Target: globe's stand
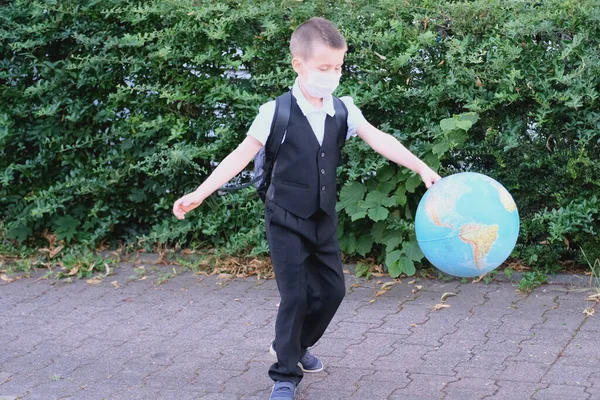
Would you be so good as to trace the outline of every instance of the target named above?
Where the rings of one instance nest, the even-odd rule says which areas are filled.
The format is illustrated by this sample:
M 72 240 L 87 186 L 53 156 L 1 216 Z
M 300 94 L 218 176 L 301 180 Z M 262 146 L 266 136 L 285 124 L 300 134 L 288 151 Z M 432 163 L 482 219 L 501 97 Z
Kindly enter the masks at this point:
M 430 187 L 421 200 L 416 213 L 415 224 L 417 240 L 427 259 L 437 268 L 447 274 L 460 277 L 476 277 L 492 271 L 504 262 L 514 249 L 519 234 L 519 217 L 516 205 L 510 194 L 501 184 L 489 177 L 478 173 L 464 172 L 445 177 Z

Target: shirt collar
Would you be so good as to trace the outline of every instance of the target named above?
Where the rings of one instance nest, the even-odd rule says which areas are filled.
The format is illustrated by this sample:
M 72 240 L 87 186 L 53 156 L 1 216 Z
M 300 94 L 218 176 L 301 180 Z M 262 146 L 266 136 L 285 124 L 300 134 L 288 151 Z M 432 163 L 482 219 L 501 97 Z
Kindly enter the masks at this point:
M 323 98 L 323 103 L 322 108 L 317 108 L 312 105 L 308 101 L 305 97 L 300 88 L 298 78 L 296 78 L 292 89 L 292 93 L 295 98 L 300 109 L 305 116 L 311 113 L 318 112 L 324 112 L 330 116 L 334 116 L 335 112 L 332 95 L 329 95 Z

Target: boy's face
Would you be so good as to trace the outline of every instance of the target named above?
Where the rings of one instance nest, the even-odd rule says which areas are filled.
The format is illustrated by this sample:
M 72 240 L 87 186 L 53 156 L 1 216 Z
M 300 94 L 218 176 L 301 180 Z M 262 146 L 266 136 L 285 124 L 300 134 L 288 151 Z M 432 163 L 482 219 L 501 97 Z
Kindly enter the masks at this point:
M 312 44 L 313 53 L 308 59 L 302 59 L 296 56 L 292 60 L 292 65 L 294 70 L 303 81 L 306 81 L 308 77 L 308 70 L 314 71 L 322 73 L 341 74 L 341 70 L 343 63 L 346 49 L 334 49 L 319 41 L 317 41 Z

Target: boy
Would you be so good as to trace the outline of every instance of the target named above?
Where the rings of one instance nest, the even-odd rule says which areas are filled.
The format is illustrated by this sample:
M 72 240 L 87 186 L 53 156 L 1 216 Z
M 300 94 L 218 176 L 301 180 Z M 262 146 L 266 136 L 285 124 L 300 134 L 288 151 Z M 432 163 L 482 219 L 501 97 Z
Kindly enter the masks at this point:
M 338 241 L 336 236 L 337 216 L 335 209 L 336 197 L 336 168 L 340 151 L 337 140 L 339 134 L 346 139 L 358 135 L 381 155 L 418 173 L 428 188 L 441 178 L 393 137 L 377 129 L 368 123 L 349 97 L 341 99 L 347 111 L 347 126 L 340 127 L 335 122 L 334 100 L 332 95 L 338 84 L 347 47 L 345 40 L 335 26 L 323 18 L 312 18 L 297 27 L 291 37 L 290 46 L 293 68 L 298 76 L 292 89 L 292 105 L 289 124 L 278 153 L 271 182 L 265 199 L 265 226 L 278 288 L 281 300 L 276 321 L 275 338 L 270 350 L 277 358 L 268 373 L 275 382 L 270 400 L 293 399 L 304 372 L 317 372 L 323 369 L 322 363 L 307 350 L 319 340 L 333 317 L 345 294 L 345 286 Z M 173 211 L 177 219 L 183 219 L 186 213 L 199 206 L 203 200 L 244 169 L 266 142 L 274 115 L 275 101 L 262 105 L 245 139 L 232 153 L 225 158 L 198 189 L 174 202 Z

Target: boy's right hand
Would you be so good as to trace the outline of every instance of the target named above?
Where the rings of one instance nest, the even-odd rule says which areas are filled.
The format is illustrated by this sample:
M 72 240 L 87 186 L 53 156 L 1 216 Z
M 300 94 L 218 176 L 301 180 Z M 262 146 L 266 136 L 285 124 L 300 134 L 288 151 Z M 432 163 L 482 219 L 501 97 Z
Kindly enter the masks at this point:
M 183 196 L 174 203 L 173 208 L 173 213 L 179 220 L 183 220 L 185 218 L 185 214 L 190 211 L 201 205 L 204 199 L 205 198 L 196 191 Z

